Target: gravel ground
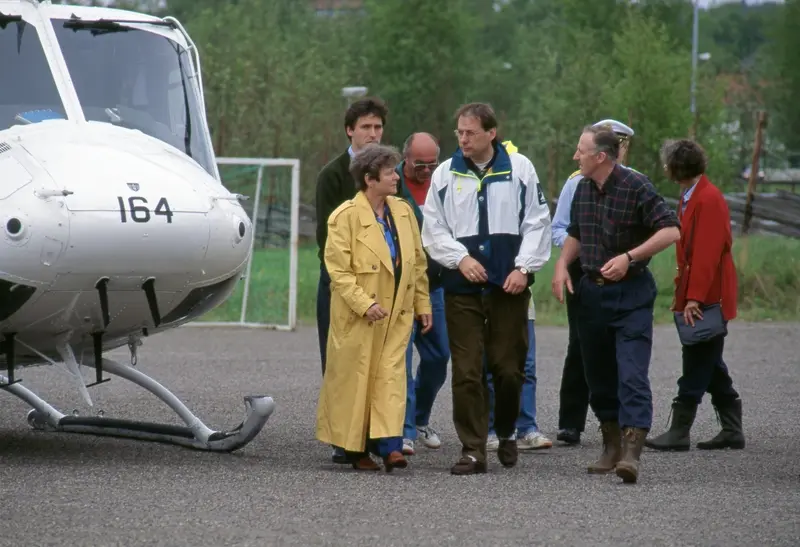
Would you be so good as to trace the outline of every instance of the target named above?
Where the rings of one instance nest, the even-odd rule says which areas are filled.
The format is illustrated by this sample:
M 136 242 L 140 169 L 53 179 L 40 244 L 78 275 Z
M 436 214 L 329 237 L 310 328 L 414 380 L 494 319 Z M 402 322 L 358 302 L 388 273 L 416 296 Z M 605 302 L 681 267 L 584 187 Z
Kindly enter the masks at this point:
M 449 378 L 434 407 L 432 425 L 441 431 L 444 446 L 438 451 L 420 449 L 407 470 L 363 475 L 331 463 L 329 449 L 314 439 L 315 408 L 320 382 L 316 330 L 305 327 L 294 333 L 251 330 L 183 328 L 147 339 L 140 351 L 138 367 L 169 387 L 212 428 L 228 428 L 242 420 L 242 395 L 263 393 L 274 397 L 278 408 L 258 438 L 235 454 L 210 454 L 162 444 L 69 434 L 33 432 L 25 422 L 26 405 L 9 394 L 0 398 L 0 513 L 3 522 L 0 545 L 372 545 L 449 544 L 536 545 L 800 545 L 800 343 L 792 341 L 799 326 L 786 324 L 734 325 L 725 355 L 744 401 L 746 450 L 665 454 L 645 450 L 639 484 L 623 486 L 616 476 L 589 476 L 584 468 L 601 450 L 596 420 L 591 416 L 582 445 L 521 454 L 519 466 L 506 471 L 491 454 L 488 475 L 454 478 L 448 471 L 460 452 L 452 424 Z M 539 427 L 555 440 L 560 374 L 567 337 L 564 328 L 537 328 Z M 147 393 L 117 378 L 91 390 L 96 406 L 110 416 L 179 423 L 163 404 Z M 658 326 L 651 373 L 655 404 L 654 429 L 664 429 L 679 370 L 679 350 L 673 328 Z M 63 411 L 89 412 L 72 383 L 50 366 L 19 371 L 26 385 Z M 718 428 L 709 401 L 703 401 L 693 433 L 693 442 L 712 436 Z M 127 352 L 118 350 L 110 356 L 127 363 Z

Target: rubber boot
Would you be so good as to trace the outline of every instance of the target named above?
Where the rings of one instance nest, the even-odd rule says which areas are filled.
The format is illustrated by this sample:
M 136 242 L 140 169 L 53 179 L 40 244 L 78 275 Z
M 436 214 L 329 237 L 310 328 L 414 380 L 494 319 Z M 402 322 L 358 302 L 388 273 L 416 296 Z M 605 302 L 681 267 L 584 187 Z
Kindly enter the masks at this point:
M 621 431 L 617 422 L 603 422 L 600 427 L 603 439 L 603 451 L 596 462 L 588 466 L 588 474 L 600 474 L 609 473 L 613 471 L 621 456 Z
M 723 449 L 727 448 L 736 449 L 743 449 L 745 446 L 745 439 L 742 426 L 742 404 L 741 399 L 736 399 L 723 405 L 715 405 L 719 421 L 723 429 L 715 437 L 708 441 L 700 442 L 696 445 L 698 449 L 707 450 Z
M 622 478 L 624 483 L 636 483 L 638 479 L 641 453 L 647 433 L 646 429 L 627 427 L 623 430 L 622 446 L 623 453 L 621 459 L 616 465 L 616 473 L 618 477 Z
M 697 405 L 695 402 L 688 402 L 677 400 L 672 402 L 671 418 L 672 420 L 668 431 L 654 438 L 645 440 L 645 446 L 653 449 L 665 451 L 688 451 L 690 448 L 690 430 L 696 417 Z

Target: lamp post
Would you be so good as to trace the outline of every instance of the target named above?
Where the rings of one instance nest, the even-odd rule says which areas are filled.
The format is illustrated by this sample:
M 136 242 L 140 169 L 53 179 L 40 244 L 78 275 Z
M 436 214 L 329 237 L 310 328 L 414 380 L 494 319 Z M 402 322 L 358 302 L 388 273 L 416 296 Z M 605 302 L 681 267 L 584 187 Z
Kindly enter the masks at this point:
M 366 95 L 368 88 L 364 86 L 348 86 L 342 88 L 341 92 L 344 99 L 345 97 L 346 105 L 348 106 L 354 100 L 362 97 Z
M 697 68 L 698 60 L 708 61 L 711 57 L 711 53 L 705 52 L 698 55 L 699 8 L 698 1 L 694 0 L 693 5 L 692 53 L 692 65 L 691 78 L 690 101 L 690 110 L 692 118 L 692 125 L 690 131 L 690 136 L 693 140 L 696 138 L 698 118 L 696 103 L 696 90 Z

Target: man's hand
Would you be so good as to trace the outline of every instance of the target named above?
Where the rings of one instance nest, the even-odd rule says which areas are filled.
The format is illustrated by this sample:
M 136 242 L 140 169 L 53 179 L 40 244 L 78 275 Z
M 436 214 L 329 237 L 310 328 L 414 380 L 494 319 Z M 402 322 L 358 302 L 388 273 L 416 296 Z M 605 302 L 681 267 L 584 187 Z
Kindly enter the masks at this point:
M 560 259 L 556 261 L 552 283 L 552 291 L 555 297 L 562 303 L 564 302 L 564 297 L 563 288 L 565 283 L 570 294 L 574 294 L 574 290 L 572 284 L 572 282 L 565 263 Z
M 482 283 L 487 281 L 488 277 L 484 268 L 479 262 L 470 256 L 465 256 L 458 265 L 458 268 L 464 276 L 466 278 L 471 282 L 476 283 Z
M 629 258 L 624 254 L 617 256 L 610 260 L 601 268 L 600 272 L 604 278 L 614 281 L 617 281 L 623 278 L 627 273 L 630 263 Z
M 702 312 L 701 305 L 698 301 L 691 300 L 686 303 L 683 311 L 684 317 L 685 322 L 693 327 L 695 326 L 695 318 L 702 319 L 703 315 Z
M 377 302 L 369 308 L 365 314 L 366 318 L 372 321 L 377 321 L 384 318 L 388 316 L 388 314 Z
M 527 287 L 527 276 L 516 269 L 509 274 L 504 283 L 503 290 L 510 294 L 515 295 L 520 293 Z
M 428 333 L 432 329 L 433 323 L 432 318 L 432 314 L 421 314 L 416 317 L 422 325 L 421 333 L 424 334 Z

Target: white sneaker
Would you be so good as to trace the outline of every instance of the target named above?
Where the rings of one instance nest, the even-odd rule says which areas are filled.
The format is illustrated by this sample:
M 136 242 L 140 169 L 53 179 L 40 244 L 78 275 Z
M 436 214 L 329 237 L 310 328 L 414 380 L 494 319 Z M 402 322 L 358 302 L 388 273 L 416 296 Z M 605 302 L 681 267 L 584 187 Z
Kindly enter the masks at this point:
M 403 444 L 402 451 L 403 455 L 407 456 L 411 456 L 415 455 L 414 441 L 409 439 L 403 439 Z
M 421 442 L 429 449 L 437 449 L 441 447 L 441 440 L 438 434 L 434 429 L 429 426 L 424 426 L 422 427 L 417 427 L 418 437 Z
M 499 440 L 496 434 L 490 434 L 487 439 L 487 444 L 486 446 L 487 450 L 497 450 L 499 446 Z
M 524 436 L 518 439 L 517 445 L 519 450 L 531 450 L 544 449 L 552 447 L 552 441 L 536 430 L 528 433 Z

